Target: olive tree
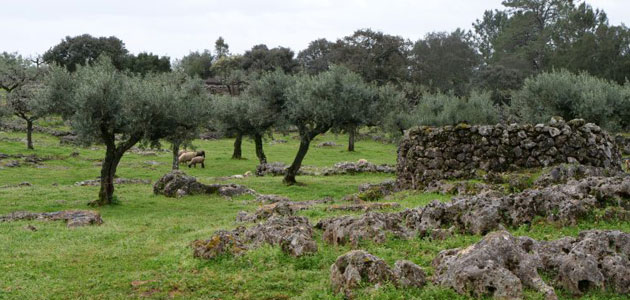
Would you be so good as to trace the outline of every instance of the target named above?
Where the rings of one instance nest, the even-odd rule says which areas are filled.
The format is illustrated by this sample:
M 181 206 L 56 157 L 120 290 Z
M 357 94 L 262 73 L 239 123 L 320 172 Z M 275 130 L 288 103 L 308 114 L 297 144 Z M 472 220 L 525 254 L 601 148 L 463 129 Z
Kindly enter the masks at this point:
M 232 156 L 232 159 L 242 159 L 242 138 L 247 132 L 253 130 L 253 127 L 248 119 L 249 101 L 243 96 L 214 95 L 211 108 L 212 112 L 212 117 L 210 122 L 210 126 L 217 129 L 226 135 L 231 135 L 235 136 L 234 148 Z
M 6 98 L 3 110 L 20 118 L 26 122 L 27 140 L 27 149 L 33 149 L 32 134 L 34 121 L 47 114 L 47 111 L 37 97 L 41 84 L 37 82 L 37 79 L 42 72 L 40 68 L 27 59 L 23 58 L 20 55 L 3 52 L 0 56 L 0 89 L 4 90 L 4 94 Z
M 106 151 L 101 170 L 99 198 L 89 204 L 101 206 L 114 203 L 114 176 L 124 153 L 139 142 L 153 146 L 159 146 L 159 140 L 169 134 L 169 117 L 176 107 L 168 93 L 170 86 L 165 86 L 158 80 L 127 75 L 117 70 L 109 59 L 100 59 L 91 66 L 79 67 L 73 75 L 57 68 L 47 77 L 45 96 L 46 101 L 65 118 L 70 120 L 71 128 L 77 132 L 79 139 L 85 144 L 97 142 L 105 145 Z
M 287 122 L 297 127 L 300 135 L 300 142 L 299 149 L 293 162 L 287 170 L 284 179 L 285 183 L 291 185 L 297 183 L 295 178 L 308 151 L 311 142 L 317 135 L 327 132 L 342 120 L 346 111 L 343 107 L 352 107 L 354 101 L 363 101 L 364 92 L 364 83 L 359 75 L 350 71 L 344 67 L 334 66 L 328 71 L 323 72 L 315 76 L 304 75 L 297 78 L 295 84 L 288 88 L 287 97 L 284 113 Z
M 283 128 L 286 124 L 282 123 L 282 118 L 277 118 L 282 114 L 287 101 L 287 89 L 294 84 L 294 77 L 286 74 L 280 70 L 275 71 L 262 74 L 260 78 L 252 82 L 247 90 L 246 94 L 249 99 L 249 104 L 247 116 L 253 130 L 248 133 L 254 140 L 256 149 L 256 153 L 261 165 L 267 162 L 264 154 L 262 136 L 273 128 Z
M 192 77 L 180 72 L 157 75 L 150 79 L 159 81 L 165 87 L 164 92 L 170 103 L 172 108 L 169 115 L 166 120 L 168 123 L 167 132 L 165 139 L 171 144 L 172 156 L 172 170 L 179 169 L 179 165 L 178 156 L 180 147 L 190 145 L 190 142 L 199 136 L 199 128 L 208 121 L 210 110 L 210 103 L 209 95 L 204 86 L 202 80 Z

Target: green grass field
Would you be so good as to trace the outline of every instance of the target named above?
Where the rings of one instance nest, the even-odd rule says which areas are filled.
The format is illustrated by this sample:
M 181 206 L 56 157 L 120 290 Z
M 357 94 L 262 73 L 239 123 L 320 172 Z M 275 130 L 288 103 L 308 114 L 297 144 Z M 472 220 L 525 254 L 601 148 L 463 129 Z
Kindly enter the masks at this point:
M 0 224 L 0 299 L 120 299 L 124 298 L 181 299 L 342 299 L 332 293 L 329 280 L 329 268 L 336 258 L 351 248 L 330 246 L 321 240 L 321 231 L 315 230 L 319 251 L 315 255 L 297 258 L 286 255 L 278 247 L 264 246 L 239 257 L 223 257 L 217 260 L 207 261 L 193 258 L 189 243 L 196 239 L 206 239 L 217 229 L 233 229 L 235 216 L 239 210 L 254 211 L 257 207 L 251 195 L 231 199 L 215 196 L 190 196 L 178 199 L 152 195 L 152 185 L 118 185 L 115 189 L 120 205 L 99 208 L 105 224 L 67 230 L 63 222 L 21 221 Z M 97 178 L 100 170 L 98 163 L 105 153 L 102 146 L 84 148 L 60 146 L 57 138 L 40 134 L 34 134 L 35 151 L 27 151 L 23 139 L 25 134 L 1 132 L 0 137 L 0 154 L 33 154 L 52 158 L 38 167 L 30 165 L 0 169 L 0 187 L 28 181 L 33 186 L 0 188 L 0 215 L 18 210 L 51 211 L 70 209 L 87 209 L 86 203 L 97 198 L 98 187 L 75 186 L 74 182 Z M 232 140 L 224 139 L 216 141 L 195 141 L 196 148 L 205 150 L 207 157 L 206 168 L 184 169 L 203 183 L 232 182 L 243 184 L 261 193 L 285 195 L 294 200 L 318 199 L 329 196 L 338 201 L 345 195 L 355 193 L 360 183 L 390 180 L 394 175 L 318 176 L 301 176 L 297 178 L 304 186 L 284 186 L 280 177 L 252 177 L 227 181 L 216 178 L 253 171 L 257 163 L 251 141 L 243 142 L 244 160 L 231 160 Z M 431 275 L 431 261 L 440 250 L 469 245 L 479 240 L 480 236 L 456 235 L 443 241 L 420 239 L 403 240 L 391 238 L 384 244 L 363 243 L 360 247 L 392 264 L 397 259 L 407 259 L 419 264 Z M 344 147 L 310 149 L 303 164 L 324 167 L 342 161 L 354 161 L 363 158 L 375 163 L 396 163 L 396 146 L 369 141 L 358 141 L 356 153 L 346 152 Z M 157 156 L 147 156 L 131 153 L 125 155 L 118 169 L 118 177 L 156 180 L 170 170 L 170 152 L 157 152 Z M 576 236 L 580 230 L 592 228 L 630 230 L 630 224 L 585 220 L 574 226 L 559 226 L 542 222 L 533 225 L 510 229 L 514 234 L 530 236 L 537 239 L 553 239 L 565 236 Z M 467 299 L 453 291 L 429 284 L 422 289 L 399 289 L 386 285 L 378 289 L 364 288 L 357 293 L 360 299 Z M 291 162 L 297 150 L 298 141 L 289 136 L 276 135 L 276 139 L 287 139 L 287 144 L 264 145 L 269 161 Z M 393 198 L 404 207 L 416 207 L 436 199 L 447 201 L 447 196 L 404 191 Z M 318 207 L 300 212 L 314 224 L 320 219 L 334 214 Z M 328 134 L 317 138 L 313 145 L 326 140 L 346 145 L 346 136 Z M 628 299 L 604 292 L 590 292 L 584 299 Z M 525 293 L 528 299 L 542 299 L 542 295 L 529 290 Z M 557 288 L 560 298 L 571 299 L 570 295 Z M 33 232 L 23 228 L 29 223 L 38 229 Z M 69 156 L 74 151 L 80 152 L 78 157 Z M 10 159 L 0 160 L 0 167 Z

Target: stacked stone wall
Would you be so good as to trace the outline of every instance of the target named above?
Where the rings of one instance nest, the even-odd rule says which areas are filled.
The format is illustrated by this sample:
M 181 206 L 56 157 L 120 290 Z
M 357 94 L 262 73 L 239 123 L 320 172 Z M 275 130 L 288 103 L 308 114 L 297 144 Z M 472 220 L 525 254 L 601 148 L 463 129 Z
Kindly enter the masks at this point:
M 559 118 L 553 118 L 548 124 L 473 125 L 461 124 L 455 126 L 433 127 L 422 126 L 410 129 L 406 134 L 398 149 L 397 168 L 397 183 L 399 188 L 422 188 L 431 182 L 444 179 L 457 179 L 473 178 L 485 172 L 500 172 L 526 168 L 544 167 L 562 163 L 577 163 L 616 170 L 621 170 L 621 154 L 613 138 L 597 125 L 577 119 L 566 122 Z

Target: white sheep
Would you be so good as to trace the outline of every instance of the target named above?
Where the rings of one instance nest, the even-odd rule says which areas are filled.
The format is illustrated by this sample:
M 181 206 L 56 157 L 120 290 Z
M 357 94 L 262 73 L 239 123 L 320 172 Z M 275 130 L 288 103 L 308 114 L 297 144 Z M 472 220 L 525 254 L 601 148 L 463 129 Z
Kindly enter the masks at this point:
M 194 152 L 186 152 L 180 155 L 178 159 L 179 163 L 187 162 L 196 157 L 200 156 L 205 157 L 205 151 L 200 151 Z
M 188 165 L 189 169 L 192 165 L 193 167 L 194 165 L 195 169 L 197 164 L 201 164 L 201 167 L 204 168 L 205 168 L 204 161 L 205 161 L 205 157 L 203 156 L 197 156 L 193 158 L 192 158 L 189 163 Z

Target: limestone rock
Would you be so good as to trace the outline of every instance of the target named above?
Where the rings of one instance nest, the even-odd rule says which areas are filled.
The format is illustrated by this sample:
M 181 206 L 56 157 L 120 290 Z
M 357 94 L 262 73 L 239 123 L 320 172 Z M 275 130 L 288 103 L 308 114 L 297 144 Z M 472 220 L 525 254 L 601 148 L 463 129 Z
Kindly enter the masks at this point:
M 64 211 L 37 213 L 25 211 L 17 211 L 0 217 L 0 222 L 4 222 L 20 220 L 47 220 L 51 221 L 58 220 L 62 220 L 66 222 L 68 228 L 90 225 L 99 225 L 103 223 L 102 219 L 99 212 L 88 210 L 68 210 Z
M 218 195 L 230 197 L 243 194 L 255 194 L 254 191 L 244 186 L 236 184 L 215 184 L 207 185 L 197 182 L 196 178 L 188 175 L 181 171 L 175 170 L 166 174 L 155 183 L 153 187 L 154 194 L 162 194 L 168 197 L 180 197 L 185 195 L 204 194 L 218 194 Z

